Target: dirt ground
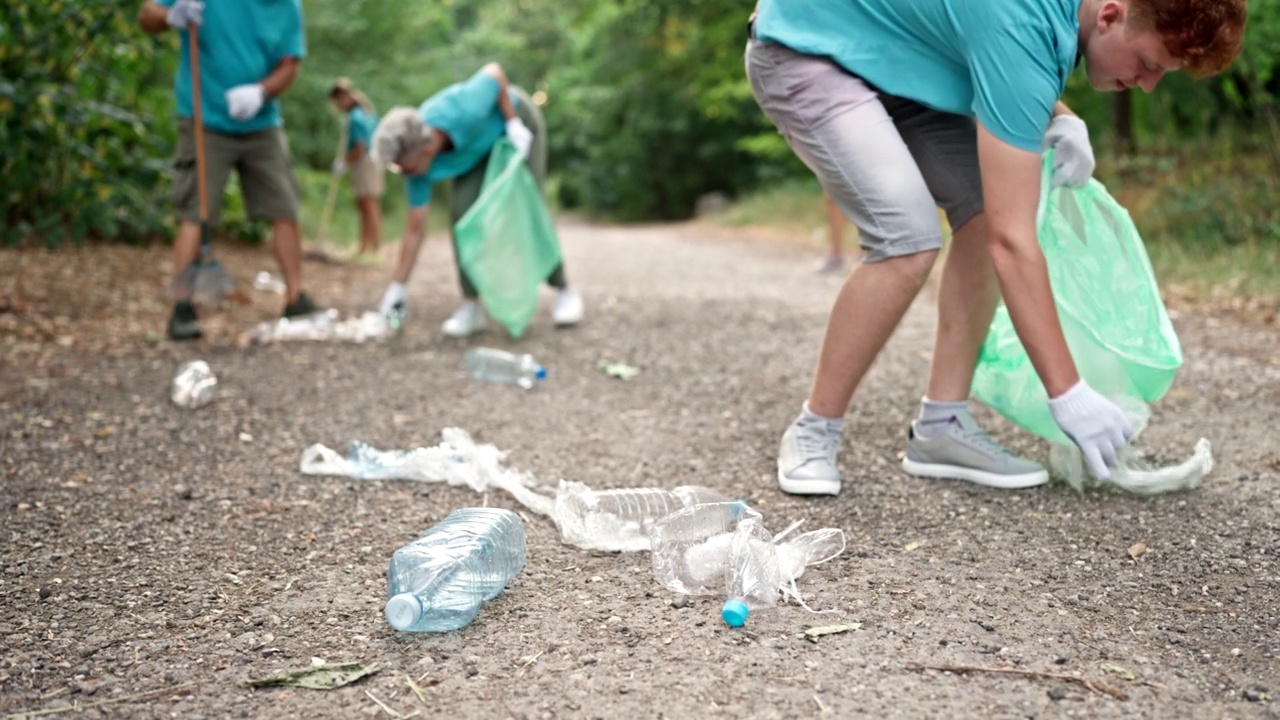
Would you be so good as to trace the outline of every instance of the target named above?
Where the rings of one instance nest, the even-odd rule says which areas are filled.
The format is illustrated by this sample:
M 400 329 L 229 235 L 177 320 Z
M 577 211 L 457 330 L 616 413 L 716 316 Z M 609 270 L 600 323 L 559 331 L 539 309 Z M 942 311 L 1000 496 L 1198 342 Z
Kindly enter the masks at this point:
M 1176 308 L 1187 364 L 1140 443 L 1159 461 L 1181 460 L 1200 436 L 1211 439 L 1217 466 L 1199 491 L 1144 499 L 1101 490 L 1080 495 L 1060 484 L 1015 493 L 908 477 L 898 468 L 907 423 L 923 390 L 935 318 L 927 291 L 917 303 L 855 399 L 840 456 L 847 489 L 837 498 L 803 499 L 781 495 L 773 478 L 777 440 L 804 397 L 837 278 L 813 276 L 814 249 L 696 225 L 613 228 L 568 221 L 562 227 L 569 276 L 588 300 L 586 321 L 576 329 L 556 331 L 544 310 L 519 343 L 494 330 L 466 342 L 444 338 L 436 331 L 458 299 L 446 243 L 432 237 L 411 288 L 412 312 L 405 335 L 383 345 L 238 347 L 235 336 L 280 311 L 280 297 L 249 289 L 242 302 L 207 324 L 210 340 L 181 346 L 162 341 L 165 249 L 0 250 L 0 669 L 0 713 L 83 710 L 77 717 L 284 718 L 434 717 L 517 718 L 878 717 L 1278 718 L 1280 691 L 1280 348 L 1274 316 Z M 597 487 L 707 485 L 751 502 L 775 532 L 797 519 L 846 531 L 848 550 L 800 579 L 803 596 L 822 616 L 791 604 L 753 614 L 745 628 L 729 629 L 718 619 L 719 599 L 674 597 L 653 580 L 648 555 L 589 552 L 561 544 L 550 521 L 526 512 L 529 556 L 525 571 L 463 631 L 440 635 L 398 635 L 381 618 L 389 553 L 458 506 L 519 506 L 511 497 L 433 485 L 303 476 L 300 452 L 314 442 L 342 449 L 354 438 L 392 449 L 434 444 L 450 425 L 510 452 L 507 463 L 551 484 L 564 477 Z M 530 351 L 549 368 L 549 380 L 532 392 L 471 382 L 458 369 L 463 350 L 476 343 Z M 384 268 L 307 262 L 308 287 L 317 298 L 347 312 L 373 307 L 385 284 Z M 249 689 L 242 682 L 309 665 L 313 658 L 376 664 L 379 672 L 341 690 Z M 221 380 L 221 398 L 198 412 L 173 407 L 166 390 L 179 363 L 207 359 Z M 222 257 L 242 279 L 275 265 L 266 249 L 231 248 Z M 994 435 L 1019 451 L 1045 459 L 1043 443 L 993 420 Z M 623 359 L 641 372 L 626 383 L 596 368 L 601 358 Z M 806 628 L 855 622 L 862 628 L 809 641 Z M 920 669 L 920 665 L 985 667 L 977 672 Z M 425 704 L 409 690 L 406 677 L 425 688 Z

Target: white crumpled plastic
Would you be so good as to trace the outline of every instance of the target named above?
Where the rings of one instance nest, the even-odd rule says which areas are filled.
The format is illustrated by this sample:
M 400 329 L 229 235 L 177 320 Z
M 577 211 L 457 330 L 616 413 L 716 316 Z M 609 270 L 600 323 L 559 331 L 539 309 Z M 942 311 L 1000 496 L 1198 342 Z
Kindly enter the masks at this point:
M 532 511 L 551 517 L 554 511 L 554 498 L 536 491 L 537 483 L 532 475 L 503 467 L 502 462 L 506 454 L 489 444 L 477 444 L 466 431 L 456 428 L 445 428 L 442 432 L 442 441 L 439 445 L 404 451 L 380 450 L 362 442 L 353 442 L 345 456 L 321 444 L 312 445 L 304 450 L 300 464 L 303 474 L 343 476 L 370 480 L 389 479 L 425 482 L 444 482 L 453 486 L 466 486 L 479 493 L 497 489 L 504 490 Z

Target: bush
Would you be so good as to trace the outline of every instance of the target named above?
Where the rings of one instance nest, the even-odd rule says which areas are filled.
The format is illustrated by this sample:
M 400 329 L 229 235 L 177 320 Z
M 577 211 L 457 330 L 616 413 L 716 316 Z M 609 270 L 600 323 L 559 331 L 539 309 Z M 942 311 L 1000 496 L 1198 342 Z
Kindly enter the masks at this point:
M 10 245 L 36 237 L 49 246 L 90 236 L 138 241 L 164 232 L 169 216 L 165 175 L 174 134 L 171 91 L 174 51 L 136 28 L 137 0 L 48 0 L 44 2 L 6 2 L 0 10 L 0 148 L 0 193 L 7 207 L 3 225 L 3 243 Z

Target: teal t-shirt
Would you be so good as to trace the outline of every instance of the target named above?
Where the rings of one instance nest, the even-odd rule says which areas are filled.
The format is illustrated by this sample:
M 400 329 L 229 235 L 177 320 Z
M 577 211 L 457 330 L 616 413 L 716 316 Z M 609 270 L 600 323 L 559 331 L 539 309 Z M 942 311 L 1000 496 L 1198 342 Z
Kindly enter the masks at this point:
M 200 58 L 203 122 L 208 129 L 232 134 L 253 132 L 280 126 L 282 122 L 277 99 L 268 99 L 256 116 L 243 121 L 229 117 L 225 92 L 236 86 L 261 82 L 287 57 L 304 58 L 305 48 L 301 0 L 215 0 L 205 3 L 202 24 L 198 31 Z M 189 57 L 189 31 L 180 31 L 182 48 L 175 86 L 178 114 L 182 118 L 192 118 L 192 96 Z M 156 0 L 163 6 L 171 6 L 175 0 Z
M 779 43 L 801 53 L 826 57 L 884 92 L 909 99 L 941 111 L 975 117 L 998 138 L 1021 149 L 1038 152 L 1054 107 L 1076 62 L 1079 27 L 1077 11 L 1082 0 L 761 0 L 755 25 L 757 39 Z
M 499 81 L 481 70 L 465 81 L 452 85 L 437 93 L 420 105 L 419 112 L 426 125 L 442 130 L 452 140 L 453 148 L 437 155 L 426 173 L 406 178 L 406 187 L 410 206 L 416 208 L 429 204 L 432 188 L 436 183 L 459 176 L 474 168 L 487 157 L 496 142 L 505 135 L 505 120 L 498 105 Z M 519 99 L 508 90 L 508 94 L 514 106 L 518 106 Z
M 367 152 L 372 147 L 372 138 L 378 119 L 377 114 L 365 111 L 360 105 L 354 105 L 347 115 L 348 133 L 347 152 L 351 152 L 358 144 L 363 143 Z

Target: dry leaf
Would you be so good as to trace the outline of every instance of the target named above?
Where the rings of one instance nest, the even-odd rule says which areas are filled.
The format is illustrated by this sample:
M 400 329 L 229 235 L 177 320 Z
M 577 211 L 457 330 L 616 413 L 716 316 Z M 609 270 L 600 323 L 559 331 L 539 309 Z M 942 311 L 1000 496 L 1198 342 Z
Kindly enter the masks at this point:
M 293 671 L 280 675 L 266 678 L 244 681 L 247 687 L 257 687 L 283 685 L 325 690 L 334 689 L 351 683 L 377 671 L 377 667 L 373 665 L 368 666 L 358 662 L 316 665 L 305 669 Z
M 825 626 L 815 627 L 807 629 L 804 634 L 809 641 L 816 643 L 819 637 L 823 635 L 841 633 L 861 629 L 862 623 L 856 622 L 842 625 Z

